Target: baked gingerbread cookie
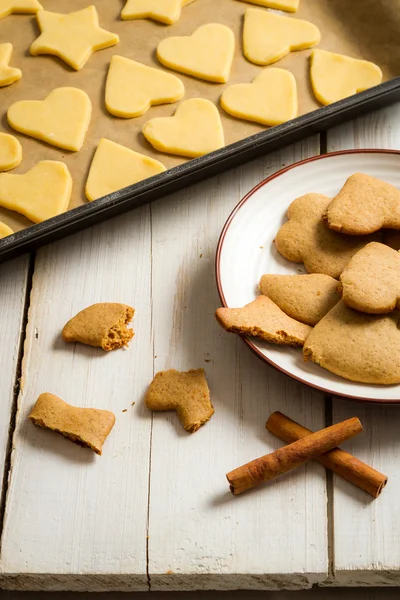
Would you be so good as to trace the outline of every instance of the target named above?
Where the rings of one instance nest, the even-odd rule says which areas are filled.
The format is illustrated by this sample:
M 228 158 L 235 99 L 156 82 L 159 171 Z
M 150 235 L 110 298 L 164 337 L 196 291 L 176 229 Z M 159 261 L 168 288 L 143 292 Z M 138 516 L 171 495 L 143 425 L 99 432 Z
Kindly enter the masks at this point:
M 359 235 L 366 235 L 377 231 L 383 228 L 400 229 L 400 191 L 395 187 L 372 176 L 361 173 L 355 173 L 347 179 L 343 187 L 328 207 L 324 217 L 330 229 L 348 234 Z
M 341 300 L 314 328 L 304 344 L 303 353 L 305 361 L 310 360 L 329 371 L 346 379 L 356 382 L 372 384 L 395 384 L 400 383 L 400 312 L 396 311 L 386 315 L 368 315 L 350 308 Z
M 259 287 L 262 294 L 269 297 L 282 310 L 293 319 L 312 326 L 316 325 L 331 309 L 340 299 L 340 295 L 337 290 L 338 281 L 328 275 L 319 274 L 283 275 L 267 274 L 262 276 Z
M 226 331 L 243 335 L 252 336 L 274 344 L 298 346 L 302 347 L 312 328 L 303 323 L 298 322 L 287 315 L 268 297 L 262 295 L 257 297 L 254 301 L 241 308 L 221 308 L 217 309 L 216 314 L 217 321 Z
M 281 255 L 294 263 L 303 263 L 309 273 L 323 273 L 337 279 L 352 256 L 369 242 L 380 238 L 378 237 L 368 237 L 346 236 L 329 229 L 323 220 L 323 216 L 331 203 L 331 199 L 321 194 L 311 193 L 302 196 L 293 201 L 289 207 L 287 214 L 289 220 L 280 228 L 275 240 L 277 248 Z
M 145 401 L 147 408 L 153 411 L 160 411 L 175 410 L 184 428 L 187 432 L 192 433 L 196 431 L 209 420 L 214 413 L 214 408 L 211 402 L 209 390 L 205 375 L 204 369 L 191 370 L 187 372 L 180 372 L 171 368 L 171 370 L 160 372 L 156 374 L 148 389 Z
M 384 314 L 400 308 L 400 253 L 381 243 L 370 243 L 357 253 L 349 262 L 340 277 L 340 286 L 343 300 L 347 306 L 365 313 L 374 314 Z

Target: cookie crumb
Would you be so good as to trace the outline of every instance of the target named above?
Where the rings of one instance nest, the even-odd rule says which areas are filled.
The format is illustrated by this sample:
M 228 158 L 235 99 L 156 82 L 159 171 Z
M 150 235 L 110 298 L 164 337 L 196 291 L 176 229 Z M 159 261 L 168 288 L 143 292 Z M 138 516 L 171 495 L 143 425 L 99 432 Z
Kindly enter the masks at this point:
M 123 409 L 122 411 L 123 413 L 127 412 L 127 409 Z
M 137 402 L 133 402 L 132 401 L 131 406 L 134 406 L 136 403 Z

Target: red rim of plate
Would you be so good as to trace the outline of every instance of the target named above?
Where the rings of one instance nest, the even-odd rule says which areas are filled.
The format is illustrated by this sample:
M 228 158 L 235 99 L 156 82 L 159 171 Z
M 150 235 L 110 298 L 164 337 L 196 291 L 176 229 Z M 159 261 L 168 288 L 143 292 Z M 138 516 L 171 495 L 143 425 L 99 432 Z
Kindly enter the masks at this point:
M 227 305 L 221 281 L 220 264 L 222 250 L 225 238 L 229 228 L 234 218 L 242 207 L 252 196 L 256 192 L 262 187 L 274 179 L 291 170 L 307 163 L 326 159 L 335 156 L 357 154 L 388 154 L 400 156 L 400 150 L 378 149 L 355 149 L 351 150 L 338 151 L 311 157 L 297 162 L 282 169 L 263 180 L 249 191 L 238 203 L 229 216 L 224 226 L 220 235 L 217 247 L 215 263 L 215 269 L 218 292 L 223 306 L 227 308 Z M 384 398 L 372 398 L 356 396 L 339 392 L 334 393 L 325 387 L 319 386 L 299 377 L 284 369 L 262 353 L 249 339 L 239 336 L 252 352 L 256 354 L 260 359 L 269 364 L 282 373 L 294 380 L 329 395 L 334 395 L 356 401 L 375 403 L 388 403 L 395 404 L 400 403 L 400 399 Z

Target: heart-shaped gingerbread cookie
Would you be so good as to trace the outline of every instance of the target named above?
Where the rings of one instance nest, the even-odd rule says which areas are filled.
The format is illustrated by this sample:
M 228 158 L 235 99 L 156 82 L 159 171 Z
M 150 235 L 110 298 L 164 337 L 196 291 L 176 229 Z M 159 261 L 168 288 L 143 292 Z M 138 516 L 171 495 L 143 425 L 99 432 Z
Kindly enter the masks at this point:
M 352 58 L 347 56 L 317 49 L 313 51 L 311 55 L 311 69 L 310 73 L 312 86 L 314 94 L 317 99 L 321 104 L 326 105 L 340 100 L 379 84 L 382 80 L 382 71 L 378 66 L 371 62 Z
M 166 170 L 165 166 L 158 161 L 134 151 L 126 147 L 104 138 L 100 140 L 93 159 L 85 189 L 86 197 L 91 201 L 107 195 L 152 176 L 162 172 Z
M 190 36 L 166 38 L 159 43 L 157 50 L 157 57 L 160 62 L 167 67 L 203 80 L 220 83 L 224 83 L 228 81 L 234 54 L 235 44 L 235 38 L 231 29 L 224 25 L 215 23 L 210 23 L 200 27 Z
M 307 21 L 280 15 L 271 12 L 258 9 L 248 8 L 245 14 L 243 34 L 244 55 L 249 61 L 259 65 L 267 65 L 277 61 L 293 51 L 307 49 L 319 43 L 321 36 L 318 27 Z
M 343 301 L 350 307 L 362 312 L 370 314 L 382 314 L 392 312 L 395 308 L 400 309 L 400 253 L 383 244 L 374 242 L 367 245 L 352 257 L 340 277 L 340 285 Z
M 218 149 L 224 146 L 224 137 L 222 125 L 219 113 L 215 105 L 210 100 L 195 98 L 186 101 L 181 104 L 173 117 L 164 117 L 152 119 L 144 124 L 143 134 L 153 147 L 162 152 L 195 158 Z
M 305 361 L 310 360 L 335 374 L 352 381 L 373 384 L 393 384 L 400 383 L 400 313 L 395 311 L 387 315 L 367 315 L 347 307 L 344 302 L 340 300 L 331 310 L 314 328 L 306 339 L 303 350 Z
M 174 75 L 161 70 L 150 67 L 121 56 L 114 55 L 111 60 L 106 86 L 105 102 L 107 110 L 116 117 L 129 118 L 137 117 L 144 114 L 153 105 L 178 102 L 184 95 L 184 86 L 180 79 Z
M 72 179 L 66 165 L 58 161 L 45 160 L 38 163 L 29 171 L 24 174 L 16 174 L 4 173 L 0 174 L 0 206 L 9 210 L 15 211 L 22 214 L 35 223 L 39 223 L 62 213 L 67 210 L 72 190 Z
M 239 84 L 231 86 L 224 91 L 220 100 L 222 108 L 231 115 L 242 119 L 257 122 L 269 126 L 278 125 L 296 117 L 298 108 L 296 81 L 292 73 L 286 70 L 277 68 L 269 68 L 260 73 L 251 84 Z
M 53 90 L 44 101 L 19 101 L 9 107 L 7 115 L 8 122 L 14 129 L 27 135 L 41 140 L 58 147 L 77 152 L 82 146 L 91 119 L 91 102 L 86 93 L 79 89 L 71 87 L 64 87 Z
M 181 15 L 181 8 L 194 0 L 127 0 L 127 2 L 121 13 L 121 19 L 125 20 L 134 19 L 152 19 L 165 24 L 170 25 L 176 23 L 179 19 Z

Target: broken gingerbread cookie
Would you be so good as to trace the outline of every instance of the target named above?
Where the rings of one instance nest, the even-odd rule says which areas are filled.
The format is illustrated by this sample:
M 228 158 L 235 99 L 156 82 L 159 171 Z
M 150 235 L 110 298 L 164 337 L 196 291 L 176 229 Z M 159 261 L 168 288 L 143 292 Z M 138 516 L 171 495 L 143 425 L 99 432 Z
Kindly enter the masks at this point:
M 114 350 L 128 345 L 134 334 L 133 330 L 126 326 L 132 321 L 134 313 L 134 309 L 127 305 L 116 303 L 99 303 L 88 307 L 80 312 L 65 325 L 62 331 L 62 336 L 65 342 L 79 342 L 84 344 L 101 348 L 106 351 Z

